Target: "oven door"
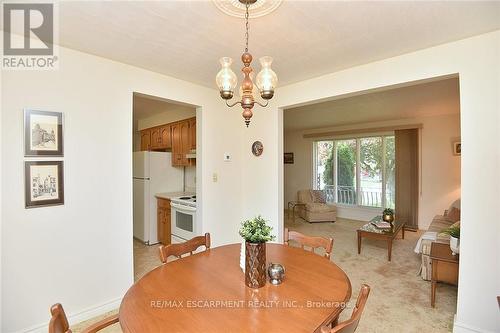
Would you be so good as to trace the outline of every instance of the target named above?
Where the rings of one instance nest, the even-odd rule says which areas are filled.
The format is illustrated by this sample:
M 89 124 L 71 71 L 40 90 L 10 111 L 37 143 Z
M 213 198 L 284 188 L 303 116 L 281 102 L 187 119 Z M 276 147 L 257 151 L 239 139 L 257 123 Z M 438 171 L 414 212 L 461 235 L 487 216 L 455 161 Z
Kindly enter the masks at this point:
M 171 221 L 172 225 L 171 228 L 172 235 L 188 240 L 196 236 L 198 233 L 196 222 L 196 208 L 171 202 Z

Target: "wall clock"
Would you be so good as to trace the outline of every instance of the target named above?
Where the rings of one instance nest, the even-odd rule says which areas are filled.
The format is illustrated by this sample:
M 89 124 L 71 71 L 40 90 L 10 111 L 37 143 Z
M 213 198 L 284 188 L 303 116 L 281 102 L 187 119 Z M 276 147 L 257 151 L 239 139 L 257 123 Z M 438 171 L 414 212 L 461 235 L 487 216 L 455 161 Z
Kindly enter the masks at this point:
M 260 156 L 263 152 L 263 146 L 262 142 L 258 141 L 255 141 L 252 145 L 252 153 L 256 156 Z

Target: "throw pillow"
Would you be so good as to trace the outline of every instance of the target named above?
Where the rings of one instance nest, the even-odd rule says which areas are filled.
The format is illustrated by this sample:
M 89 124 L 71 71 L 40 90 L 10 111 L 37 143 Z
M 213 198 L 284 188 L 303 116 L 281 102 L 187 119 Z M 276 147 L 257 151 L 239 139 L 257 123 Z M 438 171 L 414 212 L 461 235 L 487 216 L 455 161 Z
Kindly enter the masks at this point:
M 456 222 L 460 220 L 460 209 L 453 207 L 452 207 L 449 212 L 448 211 L 447 217 L 454 222 Z
M 311 190 L 311 195 L 314 203 L 326 203 L 326 196 L 324 191 L 320 190 Z

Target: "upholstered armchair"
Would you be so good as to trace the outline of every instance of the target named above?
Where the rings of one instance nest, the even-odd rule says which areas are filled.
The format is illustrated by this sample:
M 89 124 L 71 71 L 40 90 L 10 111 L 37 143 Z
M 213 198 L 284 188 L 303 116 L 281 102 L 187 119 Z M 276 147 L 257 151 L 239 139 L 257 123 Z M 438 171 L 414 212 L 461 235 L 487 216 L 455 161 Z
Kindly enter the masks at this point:
M 298 210 L 299 216 L 308 222 L 336 222 L 336 206 L 326 203 L 326 199 L 324 191 L 318 190 L 299 190 L 297 195 L 299 202 L 303 203 L 303 205 L 298 206 Z

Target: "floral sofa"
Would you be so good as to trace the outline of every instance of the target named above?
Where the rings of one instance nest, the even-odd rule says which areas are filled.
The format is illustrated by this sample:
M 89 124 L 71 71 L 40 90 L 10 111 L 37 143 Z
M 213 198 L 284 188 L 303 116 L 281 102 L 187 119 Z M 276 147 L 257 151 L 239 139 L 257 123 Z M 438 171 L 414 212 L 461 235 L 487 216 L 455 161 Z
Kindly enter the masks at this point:
M 419 239 L 415 248 L 415 252 L 421 254 L 421 260 L 420 275 L 425 280 L 431 280 L 431 266 L 430 251 L 432 242 L 449 243 L 449 235 L 441 234 L 442 230 L 447 228 L 454 224 L 459 226 L 460 222 L 460 198 L 450 205 L 449 209 L 444 211 L 443 215 L 436 215 L 433 219 L 428 229 Z
M 297 195 L 298 197 L 298 201 L 305 205 L 297 206 L 299 216 L 308 222 L 336 222 L 336 213 L 337 209 L 336 206 L 326 203 L 326 199 L 325 192 L 320 190 L 300 190 Z

